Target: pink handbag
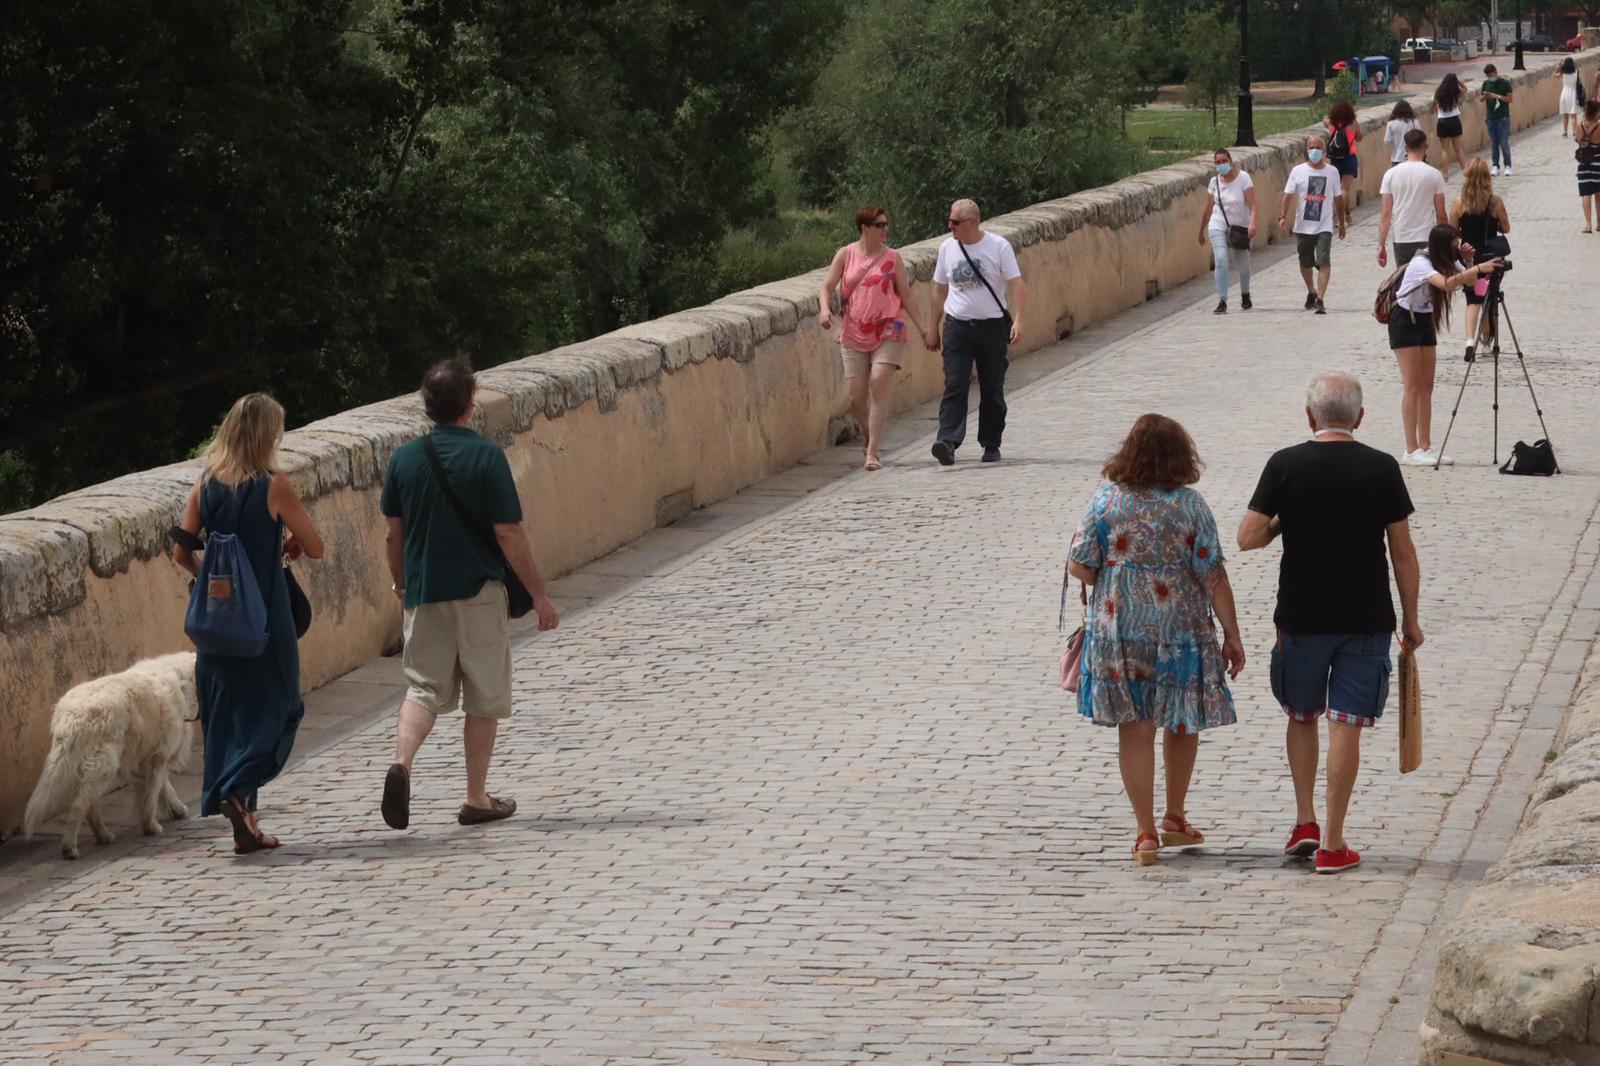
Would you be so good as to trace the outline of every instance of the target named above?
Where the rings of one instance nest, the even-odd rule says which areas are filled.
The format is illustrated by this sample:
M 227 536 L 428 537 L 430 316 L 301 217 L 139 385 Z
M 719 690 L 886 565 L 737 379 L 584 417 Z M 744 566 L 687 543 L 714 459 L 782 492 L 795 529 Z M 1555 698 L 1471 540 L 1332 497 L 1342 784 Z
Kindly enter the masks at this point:
M 1082 652 L 1086 634 L 1085 626 L 1081 624 L 1068 638 L 1066 646 L 1060 660 L 1060 685 L 1063 690 L 1076 693 L 1081 683 Z M 1064 628 L 1067 596 L 1070 584 L 1070 570 L 1064 568 L 1060 615 L 1058 619 L 1058 627 Z M 1080 601 L 1087 605 L 1087 584 L 1080 587 Z
M 1081 662 L 1085 633 L 1084 625 L 1080 625 L 1068 638 L 1066 648 L 1060 659 L 1060 683 L 1063 690 L 1075 693 L 1079 690 L 1081 680 Z

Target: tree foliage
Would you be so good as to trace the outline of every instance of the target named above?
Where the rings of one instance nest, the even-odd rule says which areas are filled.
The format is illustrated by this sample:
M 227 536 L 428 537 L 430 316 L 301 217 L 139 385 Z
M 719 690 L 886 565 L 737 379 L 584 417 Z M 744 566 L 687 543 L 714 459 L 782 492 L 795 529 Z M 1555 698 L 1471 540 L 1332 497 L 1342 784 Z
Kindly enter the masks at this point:
M 1239 45 L 1237 26 L 1222 21 L 1214 11 L 1194 11 L 1186 18 L 1183 25 L 1183 44 L 1188 70 L 1185 86 L 1186 99 L 1190 107 L 1210 109 L 1213 127 L 1217 125 L 1219 103 L 1236 89 L 1236 76 Z
M 791 121 L 791 129 L 804 138 L 797 150 L 813 196 L 882 203 L 904 221 L 897 231 L 910 240 L 943 229 L 943 214 L 953 197 L 968 196 L 992 213 L 1067 194 L 1119 175 L 1128 150 L 1117 132 L 1117 99 L 1106 91 L 1116 63 L 1110 20 L 1095 17 L 1101 9 L 1085 0 L 1017 0 L 999 5 L 980 0 L 862 0 L 852 6 L 831 58 L 819 76 L 812 106 Z
M 411 387 L 427 362 L 461 352 L 484 366 L 711 297 L 706 254 L 729 229 L 769 211 L 758 177 L 761 131 L 814 77 L 813 41 L 838 12 L 834 0 L 248 0 L 14 0 L 0 9 L 0 375 L 0 512 L 108 475 L 184 456 L 240 391 L 271 388 L 299 422 Z

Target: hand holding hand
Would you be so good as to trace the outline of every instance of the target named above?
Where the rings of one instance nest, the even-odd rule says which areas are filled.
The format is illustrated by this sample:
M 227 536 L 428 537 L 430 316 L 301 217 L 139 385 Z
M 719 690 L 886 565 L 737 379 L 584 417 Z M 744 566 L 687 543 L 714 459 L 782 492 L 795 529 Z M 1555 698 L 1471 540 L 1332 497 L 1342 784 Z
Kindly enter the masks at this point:
M 1221 649 L 1223 658 L 1227 666 L 1230 679 L 1236 679 L 1245 666 L 1246 658 L 1241 638 L 1237 633 L 1224 638 Z
M 548 596 L 540 594 L 534 598 L 534 607 L 537 613 L 540 631 L 548 631 L 556 629 L 559 624 L 559 612 Z

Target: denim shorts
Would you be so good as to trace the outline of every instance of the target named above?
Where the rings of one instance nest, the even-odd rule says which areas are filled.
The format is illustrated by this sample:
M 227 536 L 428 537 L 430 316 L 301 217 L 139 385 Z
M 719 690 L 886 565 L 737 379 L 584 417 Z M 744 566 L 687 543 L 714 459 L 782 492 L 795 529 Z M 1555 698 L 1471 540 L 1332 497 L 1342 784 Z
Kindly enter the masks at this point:
M 1383 713 L 1389 691 L 1391 634 L 1298 634 L 1280 631 L 1270 659 L 1270 680 L 1272 692 L 1286 713 L 1295 721 L 1309 722 L 1326 712 L 1329 721 L 1358 726 L 1372 726 Z

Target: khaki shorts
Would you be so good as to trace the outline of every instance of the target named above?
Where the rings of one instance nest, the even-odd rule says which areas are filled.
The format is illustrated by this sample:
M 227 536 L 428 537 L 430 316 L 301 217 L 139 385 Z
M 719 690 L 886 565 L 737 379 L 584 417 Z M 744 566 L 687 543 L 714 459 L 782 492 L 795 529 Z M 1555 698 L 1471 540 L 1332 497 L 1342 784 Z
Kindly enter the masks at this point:
M 846 348 L 841 348 L 845 378 L 867 376 L 870 366 L 886 365 L 899 369 L 902 365 L 901 345 L 885 343 L 871 353 L 862 352 Z
M 508 718 L 512 713 L 511 663 L 506 591 L 502 582 L 486 582 L 477 595 L 467 599 L 422 604 L 404 611 L 403 671 L 409 684 L 407 698 L 437 713 L 455 710 L 459 702 L 467 715 L 486 718 Z

